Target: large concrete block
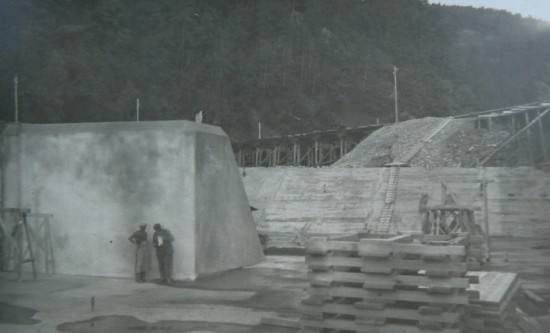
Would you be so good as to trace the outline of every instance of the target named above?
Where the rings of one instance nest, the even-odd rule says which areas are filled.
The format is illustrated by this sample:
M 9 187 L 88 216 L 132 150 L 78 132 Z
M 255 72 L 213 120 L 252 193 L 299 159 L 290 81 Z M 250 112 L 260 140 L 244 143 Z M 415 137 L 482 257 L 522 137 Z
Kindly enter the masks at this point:
M 140 223 L 148 224 L 149 241 L 153 235 L 152 225 L 159 222 L 174 234 L 174 279 L 191 279 L 201 274 L 212 273 L 253 264 L 262 260 L 263 255 L 242 182 L 228 138 L 220 128 L 186 121 L 138 122 L 71 124 L 9 124 L 2 133 L 3 166 L 2 183 L 3 207 L 31 208 L 32 212 L 54 214 L 51 224 L 56 273 L 66 274 L 123 277 L 133 276 L 134 247 L 127 239 Z M 151 273 L 157 275 L 155 254 L 151 248 Z M 42 249 L 38 246 L 36 256 L 40 259 Z M 44 263 L 38 262 L 39 269 L 44 271 Z M 36 238 L 44 237 L 41 233 L 37 233 Z

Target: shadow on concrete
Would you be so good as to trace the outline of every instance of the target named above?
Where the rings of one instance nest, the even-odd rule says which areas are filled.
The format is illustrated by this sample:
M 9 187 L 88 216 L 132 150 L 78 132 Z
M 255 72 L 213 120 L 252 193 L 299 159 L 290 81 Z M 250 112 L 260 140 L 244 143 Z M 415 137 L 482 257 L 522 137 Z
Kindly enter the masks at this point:
M 242 325 L 223 323 L 192 321 L 160 321 L 153 323 L 148 323 L 131 316 L 115 316 L 104 316 L 94 317 L 88 320 L 69 323 L 63 323 L 57 326 L 57 330 L 61 332 L 80 333 L 109 333 L 113 332 L 122 333 L 149 332 L 161 333 L 184 332 L 202 331 L 226 333 L 254 333 L 252 332 L 265 333 L 269 332 L 278 333 L 292 333 L 297 331 L 296 329 L 273 327 L 256 326 L 254 327 Z
M 0 323 L 12 324 L 21 325 L 30 325 L 40 323 L 40 320 L 32 319 L 32 318 L 37 312 L 36 310 L 29 308 L 11 305 L 7 303 L 0 302 Z

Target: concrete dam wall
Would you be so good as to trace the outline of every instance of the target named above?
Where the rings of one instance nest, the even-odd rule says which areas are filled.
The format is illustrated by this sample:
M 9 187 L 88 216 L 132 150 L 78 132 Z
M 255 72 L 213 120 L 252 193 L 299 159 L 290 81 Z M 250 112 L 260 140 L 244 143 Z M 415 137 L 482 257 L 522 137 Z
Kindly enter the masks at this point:
M 373 227 L 381 217 L 388 184 L 389 168 L 246 168 L 243 180 L 251 205 L 258 209 L 253 215 L 261 233 L 273 234 L 286 233 L 304 234 L 353 232 Z M 550 173 L 529 167 L 511 168 L 443 168 L 431 170 L 413 167 L 400 168 L 396 192 L 395 206 L 389 232 L 402 231 L 421 231 L 419 205 L 422 193 L 428 193 L 428 206 L 441 204 L 442 180 L 446 183 L 454 194 L 459 204 L 477 207 L 475 219 L 483 228 L 485 208 L 488 214 L 489 230 L 491 236 L 550 237 Z M 483 179 L 487 182 L 487 206 L 480 190 Z
M 97 276 L 130 277 L 134 275 L 134 247 L 128 240 L 129 235 L 138 229 L 138 223 L 147 223 L 150 242 L 153 232 L 152 225 L 159 222 L 174 235 L 174 279 L 191 279 L 201 274 L 212 273 L 256 263 L 262 260 L 263 255 L 244 189 L 228 138 L 220 128 L 186 121 L 165 122 L 139 122 L 34 125 L 30 124 L 9 124 L 2 133 L 2 189 L 3 207 L 30 208 L 33 213 L 53 214 L 51 221 L 51 236 L 56 273 Z M 35 229 L 35 249 L 39 271 L 44 271 L 44 262 L 41 263 L 44 234 Z M 151 266 L 149 277 L 158 276 L 153 249 L 150 250 Z M 29 217 L 29 224 L 32 230 L 34 221 Z

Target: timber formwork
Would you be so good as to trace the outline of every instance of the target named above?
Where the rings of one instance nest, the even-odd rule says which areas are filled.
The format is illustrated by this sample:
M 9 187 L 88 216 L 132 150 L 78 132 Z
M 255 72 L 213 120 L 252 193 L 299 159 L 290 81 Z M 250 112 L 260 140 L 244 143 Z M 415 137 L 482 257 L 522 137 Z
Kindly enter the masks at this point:
M 301 166 L 313 167 L 330 165 L 351 150 L 361 141 L 373 132 L 384 125 L 379 124 L 346 129 L 332 130 L 321 132 L 316 132 L 279 137 L 268 138 L 239 143 L 233 143 L 233 148 L 238 166 L 245 167 Z
M 431 235 L 387 235 L 357 234 L 350 236 L 335 238 L 311 238 L 306 245 L 306 260 L 310 285 L 310 296 L 302 301 L 300 308 L 302 313 L 301 321 L 303 333 L 324 332 L 426 332 L 455 333 L 464 332 L 470 300 L 479 298 L 479 292 L 467 288 L 478 281 L 477 277 L 468 275 L 468 271 L 480 268 L 479 263 L 470 259 L 469 247 L 472 240 L 468 234 L 461 234 L 441 236 Z

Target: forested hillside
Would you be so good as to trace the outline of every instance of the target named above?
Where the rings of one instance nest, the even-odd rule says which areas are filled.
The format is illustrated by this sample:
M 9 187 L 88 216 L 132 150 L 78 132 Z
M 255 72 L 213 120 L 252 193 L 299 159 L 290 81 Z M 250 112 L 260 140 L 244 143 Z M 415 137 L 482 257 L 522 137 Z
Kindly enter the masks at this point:
M 416 0 L 83 0 L 0 0 L 3 47 L 1 51 L 0 86 L 1 120 L 12 121 L 14 108 L 13 77 L 19 76 L 19 108 L 21 121 L 43 123 L 60 122 L 126 121 L 135 119 L 136 98 L 140 99 L 141 120 L 193 119 L 195 113 L 203 109 L 205 121 L 222 126 L 234 141 L 246 140 L 257 135 L 257 123 L 261 120 L 265 135 L 280 135 L 345 126 L 353 126 L 394 120 L 393 65 L 397 66 L 399 107 L 402 119 L 430 116 L 442 116 L 550 99 L 550 27 L 542 22 L 497 10 L 432 5 Z

